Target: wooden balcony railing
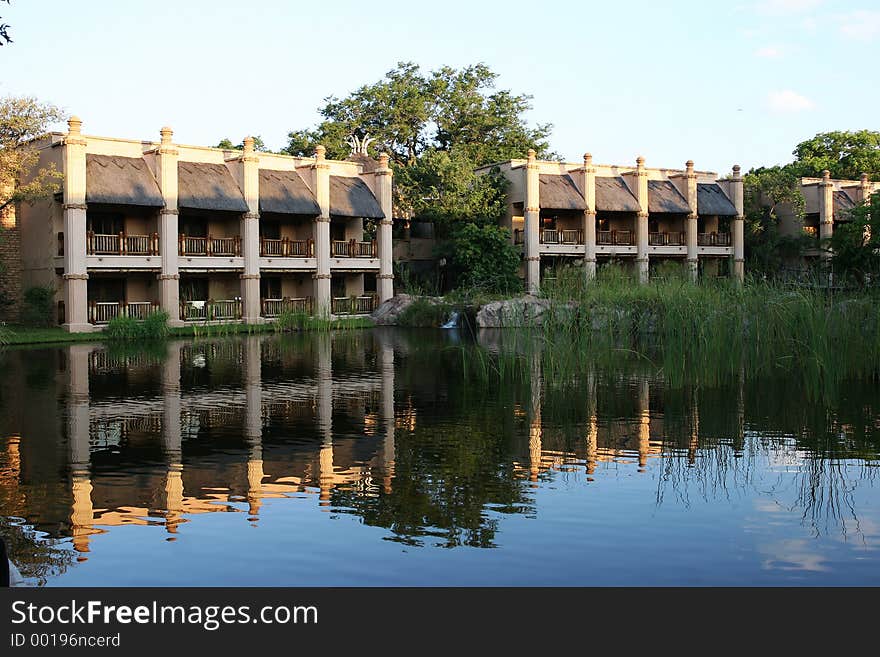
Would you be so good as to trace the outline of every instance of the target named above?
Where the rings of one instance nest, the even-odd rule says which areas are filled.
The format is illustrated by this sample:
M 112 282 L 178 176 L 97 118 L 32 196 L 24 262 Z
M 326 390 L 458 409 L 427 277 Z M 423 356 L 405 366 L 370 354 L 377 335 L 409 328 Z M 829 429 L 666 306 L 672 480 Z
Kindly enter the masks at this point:
M 225 237 L 215 237 L 211 236 L 203 237 L 194 237 L 181 234 L 179 237 L 179 255 L 184 256 L 241 256 L 241 236 Z
M 672 232 L 659 232 L 649 233 L 648 240 L 649 246 L 682 246 L 686 245 L 686 233 L 679 231 L 674 231 Z
M 97 234 L 92 231 L 87 231 L 87 254 L 92 255 L 159 255 L 159 239 L 158 232 L 146 235 L 132 235 L 122 232 L 115 234 Z
M 363 296 L 341 297 L 335 297 L 331 299 L 331 312 L 334 314 L 367 314 L 372 312 L 377 306 L 378 298 L 374 295 L 361 295 Z
M 241 318 L 242 311 L 240 298 L 230 300 L 201 300 L 181 301 L 180 306 L 180 319 L 184 321 L 236 320 Z
M 292 240 L 288 238 L 274 239 L 260 237 L 260 256 L 289 257 L 314 257 L 314 243 L 312 239 L 302 240 Z
M 564 244 L 575 245 L 584 244 L 583 230 L 573 229 L 567 229 L 563 230 L 555 229 L 543 229 L 540 234 L 540 239 L 542 244 Z
M 729 233 L 721 233 L 713 232 L 711 233 L 698 233 L 697 238 L 697 242 L 698 246 L 731 246 L 731 238 Z
M 89 302 L 88 311 L 89 322 L 93 324 L 100 325 L 106 324 L 116 317 L 129 317 L 140 320 L 146 319 L 148 315 L 159 311 L 159 305 L 152 302 L 128 302 L 121 301 L 117 302 Z
M 331 252 L 334 257 L 367 258 L 372 258 L 377 257 L 377 245 L 375 241 L 369 242 L 363 242 L 352 239 L 347 241 L 333 240 L 331 247 Z
M 287 297 L 278 299 L 262 299 L 261 304 L 262 316 L 266 318 L 275 318 L 286 312 L 312 314 L 312 301 L 311 297 L 293 298 Z
M 597 231 L 597 244 L 605 246 L 615 245 L 624 246 L 631 246 L 634 244 L 633 239 L 633 232 L 629 230 L 612 230 L 610 231 Z

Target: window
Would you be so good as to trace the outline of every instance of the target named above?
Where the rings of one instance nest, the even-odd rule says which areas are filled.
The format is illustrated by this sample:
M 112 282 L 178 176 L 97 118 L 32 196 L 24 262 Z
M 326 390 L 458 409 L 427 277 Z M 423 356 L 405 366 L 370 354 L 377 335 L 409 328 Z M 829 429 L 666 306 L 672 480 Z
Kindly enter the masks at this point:
M 282 298 L 281 282 L 281 278 L 277 276 L 260 277 L 260 296 L 264 299 L 278 299 Z
M 117 235 L 124 230 L 124 219 L 122 215 L 118 213 L 97 212 L 87 211 L 87 230 L 100 235 Z

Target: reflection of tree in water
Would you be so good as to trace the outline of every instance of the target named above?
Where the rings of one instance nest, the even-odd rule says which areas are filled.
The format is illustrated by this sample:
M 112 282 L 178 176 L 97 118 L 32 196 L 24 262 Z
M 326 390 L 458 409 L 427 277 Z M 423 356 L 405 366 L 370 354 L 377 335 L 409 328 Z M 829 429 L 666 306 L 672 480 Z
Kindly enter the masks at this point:
M 74 560 L 75 552 L 64 548 L 64 540 L 49 537 L 16 520 L 0 516 L 0 534 L 6 542 L 9 555 L 15 555 L 15 562 L 23 577 L 36 580 L 40 585 L 45 584 L 48 579 L 64 573 Z

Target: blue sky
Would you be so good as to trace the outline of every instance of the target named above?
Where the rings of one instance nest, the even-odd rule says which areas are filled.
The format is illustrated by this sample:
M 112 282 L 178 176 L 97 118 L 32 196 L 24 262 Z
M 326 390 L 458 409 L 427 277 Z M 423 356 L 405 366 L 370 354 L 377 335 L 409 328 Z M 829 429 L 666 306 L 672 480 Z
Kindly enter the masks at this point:
M 872 79 L 880 47 L 880 4 L 875 0 L 785 0 L 574 2 L 370 2 L 310 2 L 197 0 L 136 2 L 36 0 L 12 0 L 11 6 L 0 4 L 0 14 L 12 27 L 13 45 L 0 48 L 0 94 L 28 94 L 57 104 L 83 118 L 85 133 L 134 138 L 157 138 L 160 125 L 172 125 L 177 142 L 209 145 L 226 136 L 236 141 L 248 134 L 259 134 L 275 149 L 285 144 L 287 131 L 312 125 L 325 95 L 344 95 L 362 84 L 378 80 L 399 61 L 414 61 L 426 69 L 484 62 L 500 75 L 497 86 L 534 95 L 530 121 L 553 123 L 552 147 L 568 159 L 578 160 L 587 149 L 599 163 L 627 163 L 644 154 L 649 166 L 680 166 L 691 157 L 699 168 L 725 172 L 735 161 L 746 167 L 789 161 L 794 144 L 823 130 L 877 128 L 880 87 Z

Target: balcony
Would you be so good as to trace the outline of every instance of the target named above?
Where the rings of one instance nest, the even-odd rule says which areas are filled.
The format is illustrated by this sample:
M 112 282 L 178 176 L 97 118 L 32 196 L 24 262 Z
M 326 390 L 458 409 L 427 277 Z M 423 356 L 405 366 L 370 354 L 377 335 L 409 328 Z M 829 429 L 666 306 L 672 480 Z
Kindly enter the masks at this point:
M 179 237 L 179 255 L 184 256 L 241 256 L 241 236 L 227 237 L 194 237 L 181 234 Z
M 686 246 L 686 233 L 681 231 L 675 231 L 671 232 L 653 232 L 648 234 L 648 242 L 649 246 Z
M 276 318 L 285 312 L 290 313 L 312 314 L 312 297 L 291 298 L 286 297 L 278 299 L 261 299 L 261 313 L 263 318 Z
M 139 320 L 144 320 L 149 315 L 159 311 L 159 305 L 152 302 L 130 302 L 118 301 L 116 302 L 90 302 L 88 308 L 88 314 L 89 322 L 96 325 L 106 325 L 112 320 L 117 317 L 128 317 Z
M 341 297 L 335 297 L 331 299 L 331 313 L 338 315 L 345 315 L 368 314 L 374 311 L 378 304 L 378 299 L 376 295 L 362 295 L 364 296 Z
M 714 232 L 710 233 L 698 233 L 697 238 L 697 246 L 714 246 L 727 247 L 731 246 L 731 237 L 729 233 L 721 233 Z
M 242 308 L 240 298 L 230 300 L 205 300 L 181 301 L 180 306 L 180 319 L 184 321 L 204 321 L 237 320 L 242 317 Z
M 130 235 L 124 232 L 113 234 L 98 234 L 90 230 L 87 234 L 87 255 L 140 255 L 151 256 L 159 254 L 159 241 L 158 232 L 147 235 Z M 59 247 L 60 255 L 63 255 L 63 236 L 59 233 Z
M 260 237 L 260 255 L 264 257 L 299 257 L 301 258 L 314 257 L 314 242 L 312 239 L 302 240 L 292 240 L 288 238 L 274 239 L 264 238 Z
M 543 229 L 540 233 L 540 244 L 584 245 L 584 236 L 582 230 L 574 229 L 561 230 L 555 229 Z
M 634 238 L 633 231 L 627 230 L 612 230 L 610 231 L 597 231 L 597 245 L 602 246 L 634 246 Z
M 373 258 L 377 257 L 377 245 L 375 241 L 367 242 L 357 241 L 352 239 L 347 241 L 340 241 L 334 240 L 331 244 L 331 252 L 334 257 L 355 258 Z

